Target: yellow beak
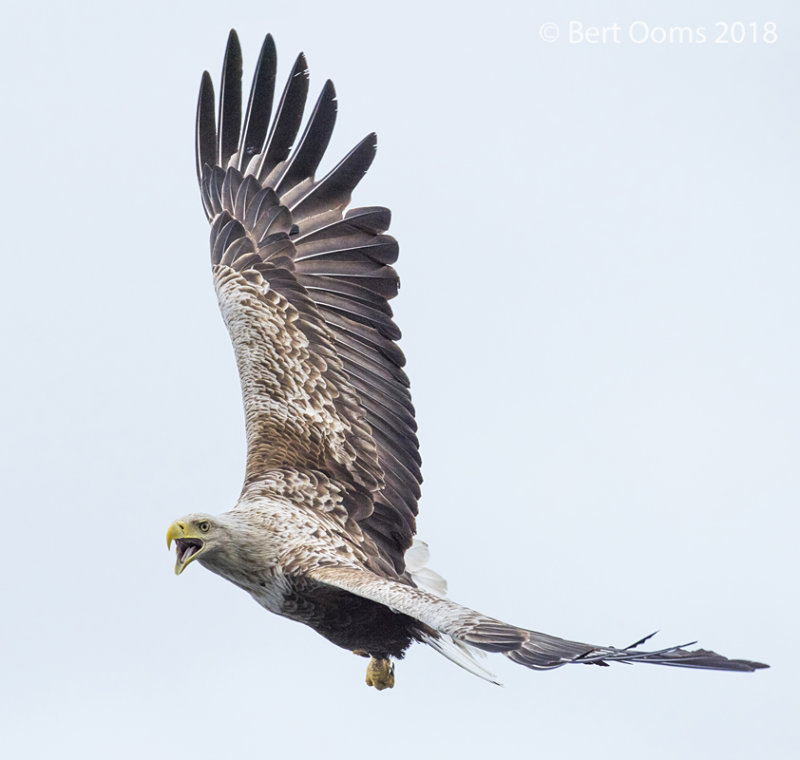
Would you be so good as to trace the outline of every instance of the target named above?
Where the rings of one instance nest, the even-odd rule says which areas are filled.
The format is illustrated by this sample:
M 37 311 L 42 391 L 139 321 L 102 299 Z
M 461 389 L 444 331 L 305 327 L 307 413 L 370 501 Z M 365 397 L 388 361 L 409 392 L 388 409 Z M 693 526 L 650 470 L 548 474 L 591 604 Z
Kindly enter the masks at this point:
M 169 526 L 166 537 L 168 550 L 169 548 L 170 550 L 172 541 L 184 537 L 186 528 L 185 524 L 176 520 Z
M 166 537 L 168 550 L 173 542 L 182 539 L 190 539 L 200 542 L 200 548 L 190 553 L 184 550 L 180 543 L 176 546 L 176 561 L 174 570 L 176 575 L 180 575 L 188 564 L 198 556 L 202 550 L 204 543 L 203 539 L 192 530 L 191 526 L 181 521 L 175 521 L 169 526 Z

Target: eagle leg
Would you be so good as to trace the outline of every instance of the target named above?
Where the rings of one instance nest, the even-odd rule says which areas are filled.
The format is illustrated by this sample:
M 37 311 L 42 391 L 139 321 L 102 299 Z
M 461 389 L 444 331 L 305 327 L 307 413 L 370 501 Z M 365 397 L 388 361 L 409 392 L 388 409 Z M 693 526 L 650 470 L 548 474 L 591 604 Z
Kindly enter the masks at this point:
M 393 688 L 395 683 L 394 674 L 394 665 L 389 658 L 378 658 L 371 656 L 367 667 L 366 678 L 366 685 L 375 687 L 379 691 L 388 688 Z

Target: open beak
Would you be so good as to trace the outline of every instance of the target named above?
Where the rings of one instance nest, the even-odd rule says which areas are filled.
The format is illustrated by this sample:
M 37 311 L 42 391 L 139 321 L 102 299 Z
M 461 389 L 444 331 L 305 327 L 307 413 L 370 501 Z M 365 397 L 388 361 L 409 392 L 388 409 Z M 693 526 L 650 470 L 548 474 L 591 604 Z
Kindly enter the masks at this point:
M 176 542 L 176 555 L 175 574 L 180 575 L 188 564 L 200 554 L 204 548 L 204 541 L 192 531 L 191 527 L 180 521 L 176 521 L 171 524 L 167 532 L 167 545 L 169 549 L 173 540 Z

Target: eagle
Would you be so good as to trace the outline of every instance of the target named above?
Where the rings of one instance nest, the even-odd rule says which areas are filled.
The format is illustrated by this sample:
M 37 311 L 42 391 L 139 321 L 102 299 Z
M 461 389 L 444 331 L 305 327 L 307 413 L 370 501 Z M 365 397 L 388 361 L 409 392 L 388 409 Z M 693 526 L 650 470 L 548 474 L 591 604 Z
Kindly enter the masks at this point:
M 717 670 L 752 671 L 768 666 L 682 645 L 649 652 L 640 648 L 649 636 L 623 648 L 582 643 L 508 624 L 448 600 L 444 581 L 427 567 L 427 546 L 415 539 L 421 476 L 417 426 L 396 325 L 388 302 L 398 293 L 398 242 L 388 234 L 390 210 L 376 206 L 347 209 L 352 193 L 376 155 L 376 135 L 370 133 L 322 178 L 316 176 L 334 128 L 338 104 L 332 81 L 326 81 L 298 140 L 309 88 L 306 58 L 299 54 L 275 107 L 276 49 L 271 35 L 263 42 L 247 103 L 243 109 L 241 47 L 235 31 L 229 32 L 217 108 L 210 74 L 202 75 L 196 115 L 196 166 L 203 207 L 210 223 L 211 271 L 220 309 L 232 341 L 242 386 L 247 446 L 244 485 L 236 507 L 219 515 L 195 513 L 174 520 L 167 532 L 167 547 L 176 542 L 176 575 L 195 561 L 246 591 L 265 609 L 309 626 L 336 645 L 369 659 L 365 683 L 379 690 L 394 687 L 394 665 L 414 642 L 424 643 L 474 674 L 495 681 L 476 655 L 496 652 L 530 669 L 547 670 L 573 663 L 604 666 L 617 661 Z

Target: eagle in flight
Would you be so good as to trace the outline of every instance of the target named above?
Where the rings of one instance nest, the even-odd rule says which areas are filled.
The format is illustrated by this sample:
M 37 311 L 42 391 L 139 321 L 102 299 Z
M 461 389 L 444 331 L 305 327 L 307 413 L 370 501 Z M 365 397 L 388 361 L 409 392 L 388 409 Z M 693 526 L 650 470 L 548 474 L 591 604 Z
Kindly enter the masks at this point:
M 276 52 L 271 35 L 263 43 L 246 108 L 242 108 L 242 57 L 237 35 L 231 30 L 223 63 L 218 110 L 209 73 L 203 73 L 197 109 L 196 134 L 197 173 L 205 212 L 209 220 L 212 274 L 220 308 L 231 338 L 241 380 L 246 423 L 247 455 L 244 487 L 235 508 L 220 515 L 190 514 L 174 521 L 167 531 L 168 548 L 175 541 L 177 575 L 194 560 L 248 592 L 265 609 L 310 626 L 335 644 L 369 658 L 366 683 L 380 690 L 394 686 L 394 664 L 414 641 L 425 643 L 474 674 L 493 680 L 474 655 L 495 652 L 531 669 L 550 669 L 571 663 L 603 665 L 616 661 L 751 672 L 764 664 L 681 647 L 650 651 L 638 649 L 645 639 L 625 648 L 594 646 L 510 625 L 447 600 L 443 580 L 425 566 L 427 547 L 414 541 L 421 477 L 415 418 L 397 329 L 388 303 L 398 292 L 397 242 L 387 234 L 391 212 L 382 206 L 347 209 L 353 190 L 373 162 L 377 136 L 368 134 L 325 177 L 315 178 L 335 125 L 337 102 L 333 83 L 327 80 L 297 143 L 308 91 L 307 59 L 300 53 L 275 108 Z

